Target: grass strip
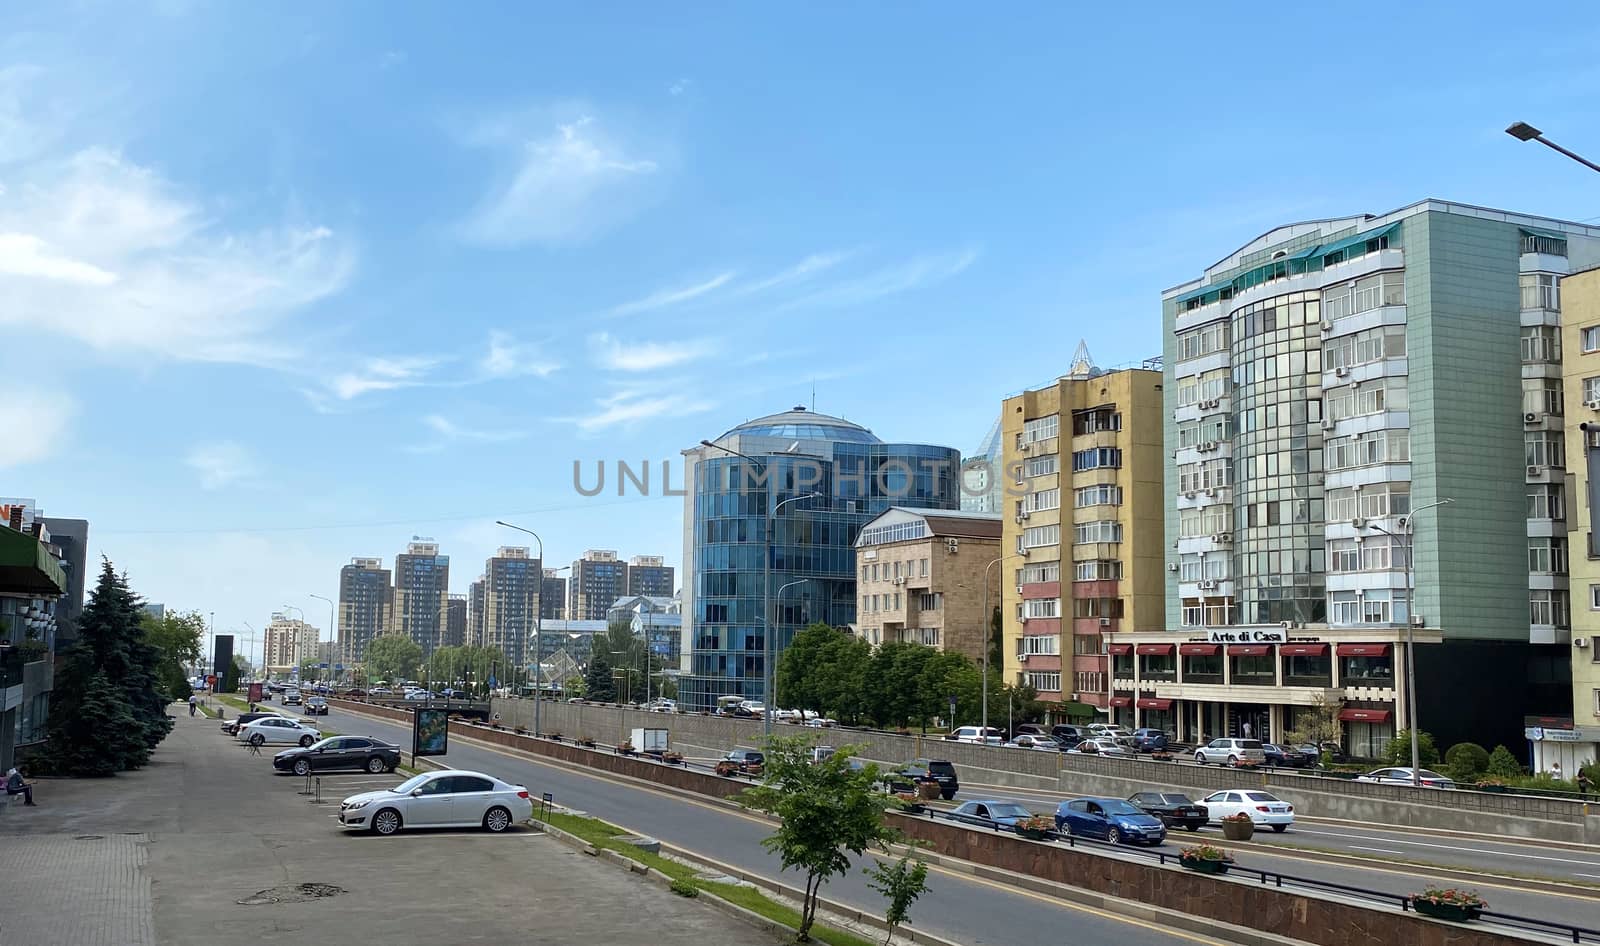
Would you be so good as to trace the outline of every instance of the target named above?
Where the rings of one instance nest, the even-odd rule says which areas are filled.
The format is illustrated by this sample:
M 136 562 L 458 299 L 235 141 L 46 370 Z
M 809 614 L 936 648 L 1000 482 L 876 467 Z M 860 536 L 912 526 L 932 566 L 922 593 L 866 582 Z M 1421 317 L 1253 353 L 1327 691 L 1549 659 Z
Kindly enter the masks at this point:
M 733 884 L 710 882 L 699 877 L 701 871 L 674 860 L 644 851 L 621 840 L 620 836 L 628 834 L 625 830 L 598 819 L 553 812 L 546 816 L 549 824 L 578 837 L 597 848 L 610 850 L 651 867 L 678 882 L 712 894 L 792 929 L 798 928 L 802 917 L 798 911 L 773 900 L 759 889 Z M 875 944 L 845 931 L 835 929 L 817 922 L 810 931 L 813 939 L 832 946 L 877 946 Z

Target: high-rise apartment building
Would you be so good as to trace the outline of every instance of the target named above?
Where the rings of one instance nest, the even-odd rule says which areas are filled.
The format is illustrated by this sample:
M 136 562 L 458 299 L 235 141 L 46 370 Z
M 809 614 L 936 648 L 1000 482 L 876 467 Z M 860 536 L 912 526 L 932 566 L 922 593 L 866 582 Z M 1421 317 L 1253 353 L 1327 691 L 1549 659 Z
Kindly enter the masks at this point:
M 611 550 L 587 550 L 580 559 L 573 562 L 568 587 L 567 619 L 572 620 L 604 620 L 608 610 L 617 599 L 624 596 L 626 587 L 627 563 L 619 560 L 616 552 Z
M 1571 706 L 1570 725 L 1559 719 L 1544 720 L 1532 731 L 1534 771 L 1548 772 L 1558 762 L 1567 779 L 1600 756 L 1600 497 L 1595 492 L 1600 489 L 1600 268 L 1591 267 L 1563 277 L 1558 285 L 1562 324 L 1556 353 L 1561 356 L 1564 378 L 1565 455 L 1567 459 L 1566 494 L 1553 497 L 1563 504 L 1554 509 L 1537 507 L 1552 496 L 1547 489 L 1529 489 L 1530 517 L 1537 512 L 1552 514 L 1555 525 L 1564 517 L 1566 530 L 1552 529 L 1553 537 L 1566 537 L 1570 551 L 1570 581 L 1577 604 L 1573 608 L 1570 646 Z M 1532 544 L 1537 540 L 1530 538 L 1530 564 L 1538 564 Z M 1545 352 L 1524 350 L 1524 360 Z M 1547 269 L 1558 270 L 1559 263 L 1551 260 Z
M 626 564 L 623 596 L 673 597 L 674 591 L 675 568 L 665 564 L 662 556 L 641 556 L 632 556 Z
M 475 646 L 482 646 L 485 639 L 485 577 L 481 575 L 469 587 L 467 613 L 466 643 Z
M 1002 526 L 999 514 L 959 510 L 927 510 L 895 506 L 866 523 L 855 544 L 857 571 L 856 633 L 873 645 L 892 642 L 914 643 L 967 656 L 977 664 L 983 660 L 991 620 L 984 615 L 1000 607 L 999 585 L 1004 572 L 992 564 L 1000 554 Z M 798 587 L 796 599 L 782 598 L 775 605 L 781 609 L 802 605 L 802 614 L 785 614 L 804 627 L 804 586 Z
M 340 661 L 347 664 L 362 662 L 369 642 L 390 627 L 394 592 L 390 571 L 384 568 L 380 557 L 357 557 L 341 568 L 338 601 L 338 637 Z
M 1183 739 L 1242 734 L 1278 739 L 1333 703 L 1342 719 L 1347 752 L 1374 757 L 1407 719 L 1407 624 L 1415 626 L 1418 723 L 1444 746 L 1460 741 L 1515 745 L 1523 740 L 1522 718 L 1567 706 L 1570 622 L 1563 417 L 1576 407 L 1562 398 L 1559 343 L 1561 275 L 1600 260 L 1600 228 L 1428 199 L 1386 214 L 1310 221 L 1277 227 L 1225 257 L 1196 279 L 1163 293 L 1167 465 L 1167 634 L 1115 635 L 1113 689 L 1124 722 L 1173 728 Z M 1407 539 L 1414 545 L 1414 596 L 1407 598 Z
M 737 695 L 764 700 L 765 640 L 763 565 L 770 553 L 772 598 L 788 583 L 806 580 L 794 590 L 807 598 L 803 609 L 773 609 L 773 650 L 779 656 L 804 619 L 844 627 L 856 621 L 857 592 L 855 542 L 864 523 L 894 505 L 941 510 L 959 509 L 960 451 L 944 446 L 886 443 L 858 424 L 799 408 L 749 421 L 722 434 L 714 444 L 684 450 L 688 488 L 685 498 L 682 603 L 684 638 L 680 702 L 697 709 L 713 708 L 719 696 Z M 768 536 L 768 510 L 775 530 Z
M 500 649 L 509 659 L 512 666 L 521 666 L 525 657 L 531 654 L 543 574 L 541 563 L 526 547 L 502 547 L 486 562 L 483 583 L 484 604 L 483 645 Z
M 1005 478 L 1001 469 L 1004 457 L 1002 442 L 1002 418 L 996 417 L 975 453 L 963 458 L 961 484 L 962 488 L 961 507 L 964 511 L 997 514 L 1002 511 Z
M 1006 678 L 1034 688 L 1045 702 L 1089 706 L 1108 714 L 1115 696 L 1109 690 L 1106 636 L 1121 631 L 1164 629 L 1163 601 L 1162 374 L 1149 368 L 1102 371 L 1094 366 L 1085 345 L 1080 344 L 1068 373 L 1051 385 L 1005 399 L 1002 410 L 1004 495 L 1001 545 L 1003 654 Z
M 264 667 L 267 672 L 277 674 L 288 674 L 297 669 L 302 662 L 317 659 L 321 630 L 301 620 L 289 618 L 286 614 L 275 612 L 266 626 L 263 656 Z
M 458 647 L 466 643 L 468 616 L 468 596 L 450 594 L 447 603 L 447 620 L 442 645 Z
M 408 636 L 420 647 L 425 659 L 439 645 L 448 621 L 449 556 L 440 554 L 438 544 L 429 540 L 415 539 L 408 544 L 406 552 L 395 556 L 394 575 L 394 600 L 392 630 Z
M 567 579 L 559 575 L 559 569 L 545 568 L 543 572 L 543 581 L 540 602 L 540 612 L 543 620 L 559 620 L 564 618 L 566 613 L 567 593 L 568 584 Z

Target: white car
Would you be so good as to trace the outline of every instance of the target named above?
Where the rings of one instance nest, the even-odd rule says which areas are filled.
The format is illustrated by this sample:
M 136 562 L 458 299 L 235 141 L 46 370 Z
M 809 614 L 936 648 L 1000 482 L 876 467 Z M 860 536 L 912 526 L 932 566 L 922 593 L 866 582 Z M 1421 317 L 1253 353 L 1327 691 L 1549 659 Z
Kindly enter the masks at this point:
M 1268 792 L 1257 789 L 1236 789 L 1215 792 L 1200 801 L 1207 808 L 1210 822 L 1218 822 L 1222 817 L 1243 813 L 1249 816 L 1256 826 L 1270 826 L 1273 831 L 1281 833 L 1294 823 L 1293 806 Z
M 532 819 L 533 807 L 529 792 L 524 787 L 511 784 L 481 773 L 457 769 L 419 774 L 390 789 L 362 793 L 345 798 L 340 805 L 337 821 L 342 828 L 353 830 L 369 830 L 381 835 L 391 835 L 403 828 L 478 827 L 497 833 Z
M 964 726 L 956 729 L 944 736 L 945 740 L 976 744 L 1002 745 L 1005 741 L 1003 732 L 995 727 L 989 727 L 987 733 L 983 735 L 983 727 L 977 726 Z
M 408 701 L 427 701 L 435 698 L 429 691 L 418 689 L 407 691 L 404 698 Z
M 1118 757 L 1130 757 L 1135 754 L 1129 747 L 1119 740 L 1111 736 L 1096 736 L 1082 741 L 1067 750 L 1069 754 L 1085 754 Z
M 321 740 L 322 735 L 320 731 L 300 721 L 281 717 L 267 717 L 252 721 L 239 729 L 236 738 L 251 745 L 278 744 L 309 746 Z
M 1005 743 L 1005 747 L 1012 748 L 1059 752 L 1060 745 L 1047 737 L 1023 733 L 1010 742 Z
M 303 698 L 300 690 L 296 688 L 291 688 L 284 691 L 282 701 L 285 706 L 303 704 Z
M 1353 781 L 1403 786 L 1419 785 L 1430 788 L 1456 788 L 1454 781 L 1448 777 L 1427 769 L 1417 769 L 1417 778 L 1413 779 L 1413 770 L 1409 767 L 1395 767 L 1375 770 L 1356 777 Z
M 1242 761 L 1247 761 L 1262 765 L 1265 761 L 1265 755 L 1261 741 L 1254 739 L 1230 738 L 1213 739 L 1209 744 L 1197 748 L 1195 754 L 1195 762 L 1200 765 L 1215 763 L 1236 766 Z

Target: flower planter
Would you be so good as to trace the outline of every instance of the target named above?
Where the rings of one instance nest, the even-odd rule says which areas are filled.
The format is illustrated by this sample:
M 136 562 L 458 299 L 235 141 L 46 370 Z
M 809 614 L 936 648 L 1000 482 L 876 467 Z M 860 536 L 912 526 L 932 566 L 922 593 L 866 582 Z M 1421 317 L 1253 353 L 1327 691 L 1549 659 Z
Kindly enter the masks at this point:
M 1227 840 L 1241 841 L 1248 840 L 1253 836 L 1254 828 L 1253 822 L 1248 821 L 1240 822 L 1225 821 L 1220 821 L 1224 836 Z
M 1484 784 L 1480 783 L 1475 787 L 1480 791 L 1494 793 L 1507 793 L 1510 786 L 1498 784 Z
M 1174 757 L 1171 753 L 1158 752 L 1156 753 L 1152 753 L 1151 758 L 1154 761 L 1173 761 Z
M 1049 835 L 1045 830 L 1019 827 L 1016 832 L 1021 837 L 1035 841 L 1045 841 L 1049 840 Z
M 917 797 L 922 800 L 932 800 L 940 797 L 940 786 L 936 781 L 920 782 L 917 787 Z
M 1226 874 L 1230 868 L 1227 861 L 1193 858 L 1180 859 L 1181 866 L 1189 870 L 1205 874 L 1218 875 Z
M 1414 899 L 1412 905 L 1416 912 L 1422 915 L 1438 919 L 1455 922 L 1467 922 L 1477 918 L 1480 912 L 1480 908 L 1466 905 L 1446 903 L 1437 903 L 1427 900 Z

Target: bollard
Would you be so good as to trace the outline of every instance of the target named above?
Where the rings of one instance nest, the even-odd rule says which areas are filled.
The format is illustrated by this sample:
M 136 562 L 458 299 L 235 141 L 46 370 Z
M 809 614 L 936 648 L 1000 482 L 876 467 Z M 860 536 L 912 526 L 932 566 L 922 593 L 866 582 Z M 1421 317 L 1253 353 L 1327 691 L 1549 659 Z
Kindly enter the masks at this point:
M 315 788 L 314 803 L 318 804 L 322 804 L 321 785 L 321 778 L 317 777 L 315 780 Z

